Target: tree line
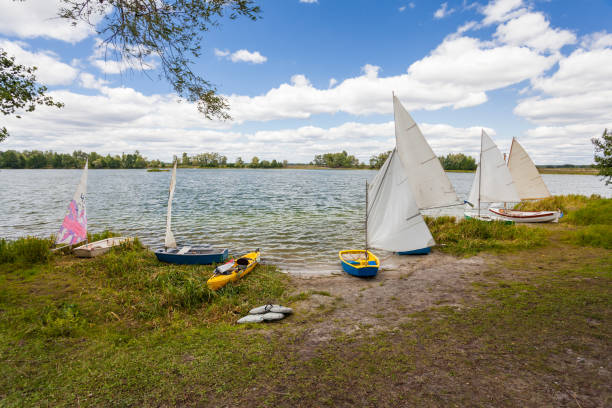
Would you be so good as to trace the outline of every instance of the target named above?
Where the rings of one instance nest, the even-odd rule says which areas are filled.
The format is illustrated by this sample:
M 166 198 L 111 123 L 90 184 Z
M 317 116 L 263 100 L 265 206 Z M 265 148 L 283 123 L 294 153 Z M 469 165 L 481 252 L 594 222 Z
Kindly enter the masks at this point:
M 108 154 L 104 156 L 94 152 L 87 153 L 82 151 L 75 151 L 71 154 L 48 151 L 28 150 L 21 152 L 13 150 L 0 151 L 0 168 L 23 169 L 38 169 L 45 168 L 66 169 L 83 168 L 86 160 L 89 160 L 89 168 L 98 169 L 133 169 L 170 167 L 173 163 L 166 163 L 156 159 L 150 160 L 140 154 L 138 150 L 133 153 L 114 155 Z M 243 161 L 241 157 L 237 158 L 234 163 L 229 163 L 227 157 L 214 152 L 208 152 L 190 156 L 185 152 L 180 159 L 175 156 L 179 166 L 184 167 L 218 168 L 222 167 L 233 168 L 282 168 L 288 165 L 287 160 L 260 160 L 256 155 L 248 162 Z
M 353 155 L 349 155 L 345 150 L 339 153 L 328 153 L 320 155 L 315 155 L 314 160 L 310 163 L 313 165 L 332 168 L 367 168 L 366 164 L 362 163 Z M 474 158 L 461 153 L 438 157 L 440 162 L 445 170 L 463 170 L 470 171 L 476 169 L 476 161 Z M 380 169 L 391 153 L 391 150 L 379 154 L 371 156 L 369 160 L 369 169 Z

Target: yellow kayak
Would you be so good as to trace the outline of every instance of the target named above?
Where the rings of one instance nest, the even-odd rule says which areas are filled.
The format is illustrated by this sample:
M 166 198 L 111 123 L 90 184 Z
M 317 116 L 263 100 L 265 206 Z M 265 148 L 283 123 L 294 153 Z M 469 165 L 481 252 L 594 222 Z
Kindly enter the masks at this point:
M 211 290 L 215 291 L 223 287 L 229 282 L 234 282 L 241 278 L 253 270 L 260 260 L 260 251 L 258 248 L 255 252 L 248 253 L 237 259 L 231 261 L 216 268 L 211 278 L 207 280 L 207 285 Z

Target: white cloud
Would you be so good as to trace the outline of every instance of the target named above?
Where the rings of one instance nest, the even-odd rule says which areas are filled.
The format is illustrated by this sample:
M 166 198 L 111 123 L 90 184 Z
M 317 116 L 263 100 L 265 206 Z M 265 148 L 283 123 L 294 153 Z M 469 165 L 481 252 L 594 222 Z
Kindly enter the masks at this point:
M 101 89 L 109 83 L 108 81 L 98 78 L 93 75 L 89 73 L 81 73 L 79 76 L 79 83 L 83 88 L 96 89 Z
M 220 50 L 215 48 L 214 53 L 217 57 L 229 59 L 233 62 L 247 62 L 255 64 L 261 64 L 267 61 L 267 57 L 263 56 L 257 51 L 251 52 L 245 49 L 241 49 L 236 51 L 232 53 L 228 50 Z
M 331 78 L 329 81 L 329 88 L 331 88 L 335 86 L 338 82 L 335 78 Z
M 434 18 L 439 19 L 446 17 L 451 14 L 456 10 L 454 9 L 448 9 L 448 4 L 445 2 L 441 4 L 440 8 L 436 10 L 434 14 Z
M 505 44 L 516 45 L 520 46 L 525 45 L 542 52 L 549 51 L 557 51 L 565 45 L 576 43 L 576 38 L 574 34 L 567 30 L 553 29 L 542 13 L 529 13 L 523 14 L 504 23 L 498 26 L 494 36 L 500 41 Z
M 410 8 L 413 9 L 417 6 L 415 4 L 414 2 L 410 2 L 409 5 Z
M 406 6 L 402 6 L 398 8 L 399 12 L 402 12 L 406 10 Z
M 0 39 L 0 48 L 2 48 L 7 52 L 9 56 L 14 56 L 17 63 L 28 66 L 35 66 L 38 68 L 35 74 L 38 81 L 45 85 L 66 85 L 72 83 L 78 74 L 78 70 L 67 64 L 60 61 L 59 56 L 52 52 L 48 51 L 41 51 L 33 52 L 28 50 L 27 44 Z
M 24 2 L 4 0 L 0 17 L 0 33 L 21 38 L 33 38 L 38 37 L 51 38 L 72 43 L 78 42 L 94 34 L 93 28 L 81 22 L 77 23 L 74 27 L 68 20 L 57 18 L 57 14 L 60 7 L 63 3 L 59 0 L 29 0 Z
M 489 25 L 495 23 L 502 22 L 517 16 L 527 10 L 519 8 L 523 5 L 523 0 L 494 0 L 489 3 L 480 10 L 485 16 L 483 23 L 485 25 Z
M 318 0 L 299 0 L 300 3 L 310 3 L 310 4 L 314 3 L 318 3 Z
M 592 34 L 586 35 L 581 43 L 581 46 L 586 49 L 598 49 L 612 47 L 612 33 L 607 33 L 606 31 L 597 32 Z

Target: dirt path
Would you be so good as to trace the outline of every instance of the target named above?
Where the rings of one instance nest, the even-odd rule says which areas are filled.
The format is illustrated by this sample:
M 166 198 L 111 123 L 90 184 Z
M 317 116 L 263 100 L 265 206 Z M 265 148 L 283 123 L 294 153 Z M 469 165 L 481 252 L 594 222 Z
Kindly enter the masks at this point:
M 313 293 L 308 299 L 298 304 L 296 314 L 300 320 L 316 321 L 309 333 L 310 341 L 316 343 L 331 339 L 335 333 L 341 332 L 347 334 L 364 328 L 370 331 L 393 329 L 399 325 L 411 319 L 410 315 L 437 306 L 461 307 L 461 304 L 474 296 L 470 288 L 473 282 L 483 280 L 483 273 L 490 268 L 488 258 L 478 257 L 462 259 L 436 252 L 425 256 L 403 256 L 391 255 L 380 261 L 384 266 L 375 278 L 367 279 L 353 277 L 346 274 L 327 276 L 293 277 L 292 281 L 296 288 L 296 293 L 305 292 Z

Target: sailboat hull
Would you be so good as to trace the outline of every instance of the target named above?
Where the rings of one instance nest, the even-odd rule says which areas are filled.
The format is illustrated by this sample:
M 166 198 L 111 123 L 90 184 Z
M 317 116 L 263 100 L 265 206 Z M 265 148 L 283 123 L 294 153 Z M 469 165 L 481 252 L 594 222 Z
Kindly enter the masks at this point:
M 501 219 L 518 223 L 534 223 L 557 222 L 561 215 L 560 211 L 522 211 L 510 210 L 499 208 L 492 208 L 488 210 Z
M 376 276 L 380 265 L 379 259 L 369 251 L 367 251 L 367 259 L 358 259 L 359 255 L 363 258 L 364 250 L 345 250 L 339 252 L 339 257 L 344 271 L 352 276 L 363 277 L 371 277 Z
M 175 249 L 169 249 L 167 250 L 162 248 L 155 251 L 155 254 L 159 261 L 168 263 L 186 265 L 206 265 L 224 262 L 228 256 L 228 249 L 191 249 L 185 253 L 180 253 Z
M 423 248 L 409 251 L 405 251 L 397 252 L 398 255 L 422 255 L 429 254 L 431 251 L 431 247 L 427 247 Z

